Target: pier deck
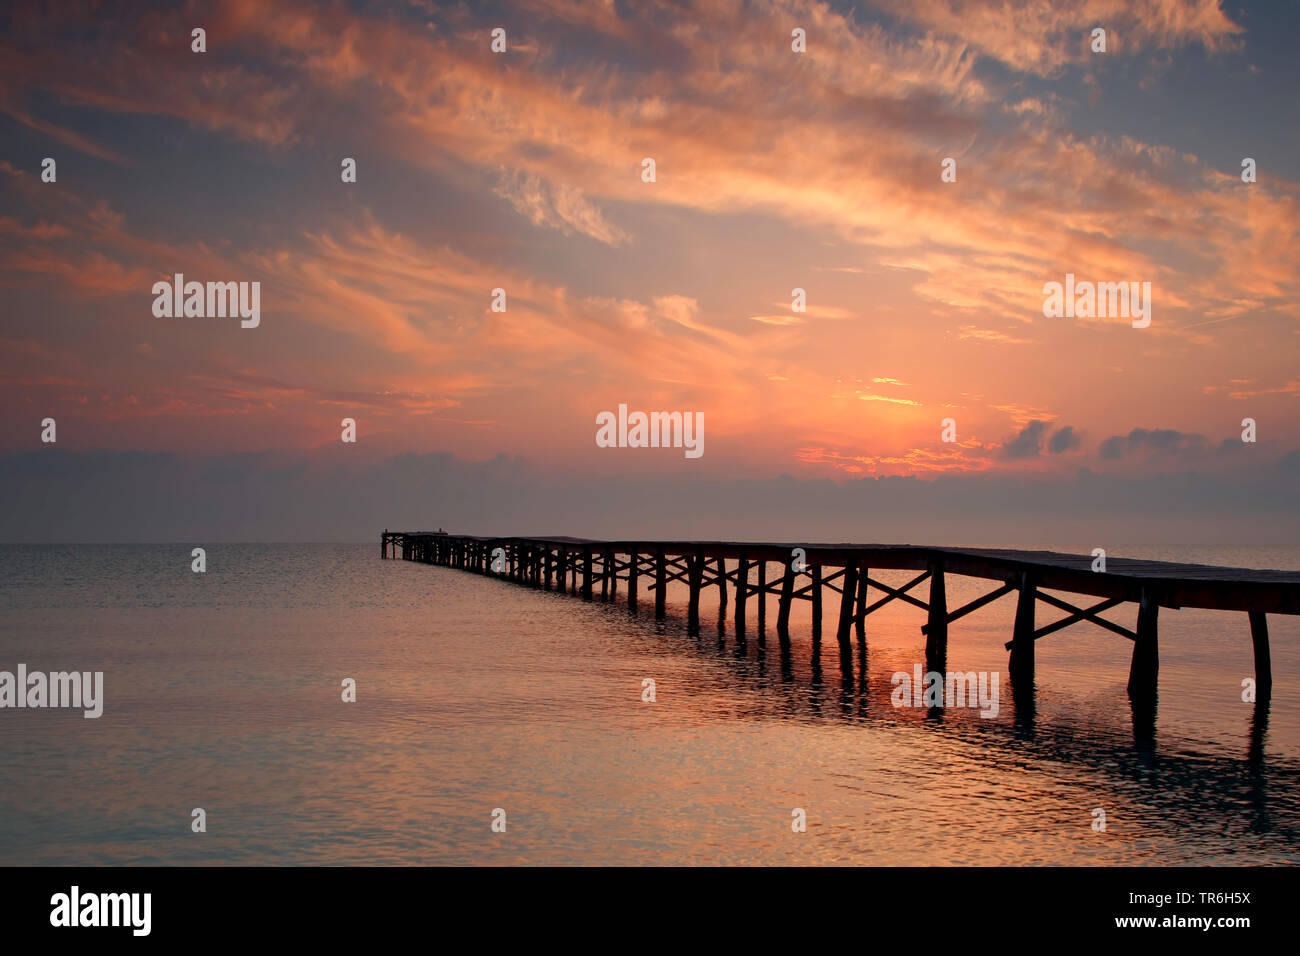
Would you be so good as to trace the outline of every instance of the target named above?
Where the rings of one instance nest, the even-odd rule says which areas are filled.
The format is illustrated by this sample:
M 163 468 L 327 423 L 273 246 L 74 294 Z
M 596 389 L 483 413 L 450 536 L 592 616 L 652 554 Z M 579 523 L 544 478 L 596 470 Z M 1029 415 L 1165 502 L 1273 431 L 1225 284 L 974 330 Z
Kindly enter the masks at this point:
M 680 580 L 688 589 L 688 630 L 698 634 L 700 593 L 707 587 L 718 588 L 720 626 L 725 621 L 730 597 L 734 599 L 734 628 L 743 635 L 753 601 L 760 635 L 766 627 L 767 595 L 777 596 L 777 632 L 783 651 L 789 650 L 789 612 L 794 599 L 812 603 L 812 638 L 822 640 L 824 592 L 840 595 L 833 624 L 842 655 L 849 653 L 851 630 L 863 642 L 866 617 L 895 599 L 925 610 L 926 659 L 929 670 L 945 671 L 948 624 L 1006 595 L 1018 595 L 1010 651 L 1009 672 L 1017 694 L 1033 687 L 1035 641 L 1080 622 L 1091 622 L 1133 642 L 1128 691 L 1135 700 L 1155 700 L 1159 664 L 1158 609 L 1203 608 L 1247 613 L 1255 658 L 1257 695 L 1268 696 L 1272 681 L 1266 614 L 1300 614 L 1300 572 L 1248 569 L 1106 557 L 1104 571 L 1094 570 L 1094 556 L 1041 551 L 840 543 L 773 543 L 702 541 L 599 540 L 568 537 L 488 537 L 432 532 L 382 532 L 380 554 L 502 577 L 523 584 L 593 599 L 598 586 L 602 600 L 614 600 L 623 581 L 629 609 L 637 610 L 640 589 L 654 593 L 656 617 L 664 618 L 667 583 Z M 947 609 L 946 573 L 997 581 L 999 586 L 961 608 Z M 1128 628 L 1101 616 L 1124 602 L 1138 605 L 1136 628 Z M 911 570 L 919 574 L 902 586 L 887 585 L 870 576 L 878 570 Z M 1040 602 L 1067 613 L 1065 617 L 1044 626 L 1035 626 L 1035 608 Z M 1064 592 L 1102 600 L 1084 608 L 1047 592 Z M 928 581 L 927 598 L 910 593 Z M 770 564 L 780 568 L 769 580 Z

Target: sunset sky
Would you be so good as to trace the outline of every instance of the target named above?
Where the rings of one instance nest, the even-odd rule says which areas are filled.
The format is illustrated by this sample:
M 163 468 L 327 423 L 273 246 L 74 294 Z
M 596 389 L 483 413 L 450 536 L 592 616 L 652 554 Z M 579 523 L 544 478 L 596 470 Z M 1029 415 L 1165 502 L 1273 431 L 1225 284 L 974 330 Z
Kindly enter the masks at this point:
M 403 524 L 488 532 L 940 540 L 955 544 L 1051 538 L 1109 524 L 1152 540 L 1292 541 L 1300 527 L 1300 246 L 1300 11 L 1295 4 L 1190 0 L 613 3 L 527 0 L 504 4 L 217 2 L 121 13 L 111 4 L 15 3 L 0 12 L 0 489 L 8 502 L 0 540 L 356 538 Z M 234 318 L 155 318 L 151 285 L 177 273 L 198 281 L 260 281 L 261 325 L 244 330 Z M 596 447 L 595 415 L 618 408 L 703 412 L 705 452 Z M 1070 274 L 1087 281 L 1152 283 L 1152 320 L 1043 318 L 1043 284 Z M 341 418 L 357 420 L 357 444 L 340 442 Z M 57 419 L 57 444 L 41 443 L 42 418 Z M 1241 442 L 1244 417 L 1257 421 L 1258 442 Z M 1106 29 L 1106 53 L 1091 52 L 1093 27 Z M 957 442 L 940 441 L 942 419 L 956 420 Z M 791 51 L 792 29 L 806 30 L 807 53 Z M 340 181 L 346 157 L 357 160 L 357 183 Z M 957 182 L 940 181 L 944 158 L 956 159 Z M 791 311 L 793 288 L 806 289 L 807 312 Z M 43 158 L 56 159 L 57 181 L 41 182 Z M 193 28 L 205 29 L 207 52 L 191 52 Z M 1242 182 L 1244 157 L 1257 161 L 1257 182 Z M 495 27 L 506 30 L 507 52 L 490 50 Z M 506 312 L 489 308 L 496 287 L 507 290 Z M 655 159 L 656 182 L 642 181 L 643 158 Z M 1010 527 L 1020 501 L 1034 514 Z

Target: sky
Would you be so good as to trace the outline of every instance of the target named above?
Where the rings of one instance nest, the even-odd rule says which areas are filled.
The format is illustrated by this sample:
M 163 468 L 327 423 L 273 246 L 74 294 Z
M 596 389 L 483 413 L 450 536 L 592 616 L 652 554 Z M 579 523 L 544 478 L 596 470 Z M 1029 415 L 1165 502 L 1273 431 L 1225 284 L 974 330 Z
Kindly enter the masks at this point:
M 1291 544 L 1300 530 L 1300 255 L 1299 10 L 1295 4 L 1189 0 L 778 2 L 285 3 L 146 5 L 11 3 L 0 13 L 0 488 L 0 541 L 371 540 L 383 528 L 445 527 L 470 533 L 1074 545 L 1084 553 L 1106 541 Z M 153 286 L 180 273 L 192 281 L 259 283 L 261 316 L 255 329 L 227 316 L 157 316 Z M 619 407 L 703 416 L 703 450 L 599 446 L 595 418 Z M 1150 325 L 1123 316 L 1044 315 L 1045 283 L 1150 283 Z

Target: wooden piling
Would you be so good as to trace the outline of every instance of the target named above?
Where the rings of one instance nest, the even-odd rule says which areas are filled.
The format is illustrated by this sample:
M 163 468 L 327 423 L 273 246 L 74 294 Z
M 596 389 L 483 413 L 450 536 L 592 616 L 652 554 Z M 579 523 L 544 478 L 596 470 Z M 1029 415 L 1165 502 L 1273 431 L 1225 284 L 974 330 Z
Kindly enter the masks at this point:
M 656 555 L 655 573 L 656 577 L 655 590 L 655 618 L 662 621 L 666 616 L 666 561 L 665 552 L 662 547 L 657 547 Z
M 928 604 L 928 619 L 926 649 L 927 670 L 942 673 L 946 672 L 947 634 L 948 627 L 946 593 L 943 563 L 935 562 L 930 565 L 930 598 Z
M 637 553 L 634 549 L 629 555 L 628 576 L 628 597 L 627 601 L 628 609 L 633 613 L 637 612 L 638 592 L 639 558 Z
M 812 606 L 812 635 L 814 646 L 819 646 L 822 638 L 822 565 L 814 565 L 809 568 L 811 579 L 811 590 L 810 595 Z
M 1022 689 L 1033 686 L 1035 671 L 1035 625 L 1036 585 L 1026 571 L 1021 574 L 1008 670 L 1013 684 Z
M 749 562 L 743 551 L 737 565 L 736 592 L 736 601 L 734 617 L 734 627 L 737 635 L 743 635 L 746 628 L 746 618 L 748 595 Z
M 856 606 L 854 614 L 856 632 L 860 649 L 865 647 L 865 630 L 866 602 L 868 594 L 868 568 L 862 566 L 858 571 Z
M 789 562 L 784 562 L 784 573 L 778 607 L 777 632 L 783 651 L 788 651 L 790 646 L 789 633 L 789 619 L 793 593 L 795 573 Z
M 718 627 L 720 631 L 725 630 L 726 611 L 728 599 L 728 593 L 725 562 L 724 558 L 719 556 L 716 561 L 717 584 L 719 593 Z
M 758 564 L 758 576 L 757 585 L 758 589 L 757 626 L 761 640 L 765 629 L 766 617 L 766 596 L 767 592 L 766 575 L 766 560 L 760 560 Z
M 1130 697 L 1145 702 L 1154 702 L 1157 696 L 1159 662 L 1157 629 L 1158 605 L 1154 596 L 1149 589 L 1144 588 L 1141 593 L 1130 675 L 1127 689 Z
M 1271 659 L 1266 617 L 1265 612 L 1248 612 L 1254 653 L 1257 700 L 1267 697 L 1271 691 L 1272 678 L 1271 671 Z
M 699 601 L 705 560 L 701 550 L 697 549 L 688 559 L 688 580 L 689 592 L 688 615 L 688 633 L 692 635 L 699 635 Z
M 582 596 L 585 601 L 591 601 L 593 598 L 593 575 L 594 573 L 593 562 L 594 551 L 590 549 L 585 549 L 583 555 L 583 575 Z
M 857 598 L 857 569 L 851 565 L 845 568 L 841 583 L 841 598 L 836 637 L 842 654 L 851 651 L 850 634 L 853 620 L 854 604 Z

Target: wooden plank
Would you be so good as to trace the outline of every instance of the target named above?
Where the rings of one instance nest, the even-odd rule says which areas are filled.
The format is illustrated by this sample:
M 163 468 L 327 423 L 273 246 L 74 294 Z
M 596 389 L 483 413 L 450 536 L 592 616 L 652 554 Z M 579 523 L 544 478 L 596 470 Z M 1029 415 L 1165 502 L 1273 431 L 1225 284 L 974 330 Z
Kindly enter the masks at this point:
M 1033 638 L 1037 640 L 1063 629 L 1073 624 L 1086 620 L 1115 631 L 1132 640 L 1136 638 L 1136 633 L 1097 616 L 1102 612 L 1123 603 L 1120 599 L 1107 599 L 1087 609 L 1074 608 L 1072 613 L 1061 619 L 1036 630 Z M 1052 601 L 1058 606 L 1068 604 L 1062 601 Z M 1041 600 L 1045 595 L 1038 595 Z
M 1085 618 L 1098 625 L 1121 635 L 1131 640 L 1136 638 L 1135 632 L 1107 620 L 1094 616 L 1099 612 L 1096 608 L 1106 608 L 1121 603 L 1121 599 L 1109 599 L 1089 610 L 1083 610 L 1061 599 L 1040 591 L 1037 596 L 1039 600 L 1078 616 L 1078 619 Z M 1055 624 L 1050 626 L 1055 628 Z
M 929 606 L 905 593 L 930 577 L 932 572 L 928 569 L 921 574 L 907 583 L 902 588 L 896 589 L 868 577 L 868 582 L 879 589 L 887 592 L 887 596 L 871 605 L 863 613 L 863 617 L 872 613 L 884 605 L 895 599 L 900 599 L 928 612 Z
M 1014 584 L 1005 584 L 1000 587 L 970 602 L 961 608 L 950 613 L 947 618 L 948 624 L 978 609 L 1008 593 L 1017 589 Z M 928 624 L 922 627 L 922 633 L 928 632 Z

